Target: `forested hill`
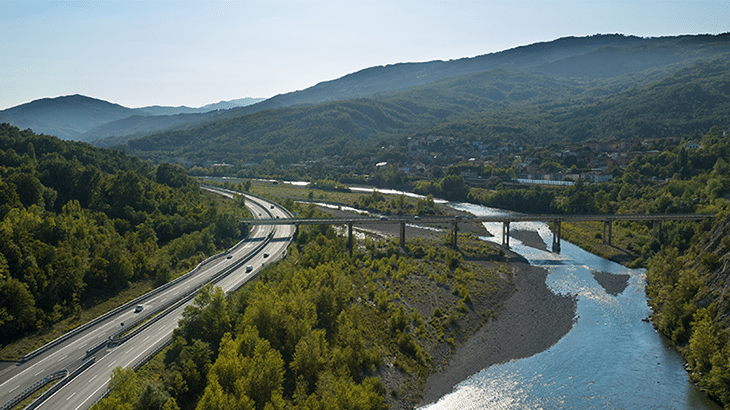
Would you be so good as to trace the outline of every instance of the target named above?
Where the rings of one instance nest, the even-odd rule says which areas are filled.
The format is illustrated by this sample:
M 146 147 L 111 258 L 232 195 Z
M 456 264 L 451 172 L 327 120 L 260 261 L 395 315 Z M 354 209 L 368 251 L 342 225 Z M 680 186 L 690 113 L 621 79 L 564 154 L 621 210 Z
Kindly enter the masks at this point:
M 267 158 L 283 164 L 340 155 L 343 163 L 353 163 L 360 158 L 364 150 L 379 144 L 399 144 L 407 136 L 443 135 L 497 143 L 541 144 L 611 138 L 649 138 L 706 131 L 714 124 L 726 128 L 730 112 L 730 62 L 718 59 L 667 72 L 654 68 L 637 73 L 602 79 L 564 77 L 531 70 L 499 69 L 442 80 L 382 96 L 308 106 L 265 111 L 177 131 L 162 133 L 131 141 L 118 147 L 135 155 L 160 161 L 182 158 L 193 161 L 259 162 Z
M 182 124 L 191 124 L 215 116 L 219 111 L 256 103 L 262 100 L 258 98 L 245 98 L 209 104 L 200 108 L 155 106 L 136 108 L 130 108 L 102 100 L 81 95 L 72 95 L 36 100 L 0 111 L 0 123 L 6 122 L 22 129 L 31 128 L 34 132 L 53 135 L 63 139 L 82 141 L 87 141 L 110 136 L 124 136 L 139 133 L 143 136 L 155 130 L 162 130 Z
M 524 118 L 519 114 L 502 112 L 506 105 L 475 103 L 475 98 L 503 99 L 521 110 L 540 115 L 547 114 L 546 108 L 587 106 L 622 91 L 656 82 L 682 68 L 702 62 L 730 59 L 730 34 L 713 36 L 709 35 L 648 38 L 618 35 L 602 35 L 560 38 L 553 41 L 522 46 L 500 52 L 455 60 L 418 63 L 405 63 L 367 68 L 338 79 L 323 82 L 307 89 L 276 96 L 260 103 L 223 112 L 209 123 L 290 107 L 300 107 L 363 98 L 379 101 L 392 96 L 405 109 L 438 111 L 436 118 L 416 116 L 395 130 L 379 125 L 362 131 L 358 122 L 323 136 L 331 146 L 330 135 L 336 135 L 336 139 L 348 138 L 353 127 L 362 135 L 392 139 L 417 129 L 441 126 L 464 116 L 493 117 L 479 128 L 513 128 L 509 122 L 503 123 L 505 117 L 534 123 L 520 125 L 528 128 L 535 126 L 536 117 Z M 529 87 L 539 85 L 544 77 L 548 82 L 571 83 L 570 87 L 550 91 L 535 98 L 540 91 Z M 446 105 L 457 109 L 451 111 L 442 106 L 443 101 L 431 102 L 429 93 L 408 93 L 412 89 L 426 89 L 449 94 Z M 516 78 L 488 87 L 490 72 L 508 72 Z M 100 139 L 93 143 L 101 146 L 114 146 L 142 134 L 106 140 Z M 206 154 L 202 152 L 187 154 L 211 160 L 222 160 L 215 154 Z M 463 136 L 473 139 L 505 136 L 493 133 Z M 206 132 L 193 131 L 203 139 L 220 137 Z M 244 143 L 250 138 L 245 128 L 234 132 L 241 135 Z M 465 85 L 456 93 L 448 87 L 450 83 Z M 533 141 L 534 135 L 519 133 L 516 137 Z M 521 84 L 524 75 L 537 75 L 525 84 Z M 307 119 L 303 118 L 296 126 L 306 128 Z M 500 97 L 500 93 L 511 94 L 509 100 Z M 275 117 L 267 121 L 272 124 L 281 120 Z M 554 138 L 556 134 L 548 135 L 541 129 L 540 134 Z M 246 156 L 245 160 L 255 160 L 255 156 Z M 468 85 L 476 85 L 476 90 L 469 90 Z M 189 124 L 178 127 L 198 128 Z M 287 125 L 273 125 L 275 130 Z M 511 92 L 514 87 L 520 89 L 519 93 Z M 259 128 L 257 132 L 262 135 L 266 130 Z M 137 155 L 150 155 L 136 150 Z M 482 76 L 482 80 L 472 80 L 476 76 Z M 303 159 L 318 159 L 315 155 Z M 530 105 L 539 102 L 538 108 Z
M 688 36 L 649 38 L 613 34 L 582 37 L 569 37 L 517 47 L 503 51 L 472 57 L 446 61 L 435 61 L 419 63 L 402 63 L 367 68 L 334 80 L 325 81 L 307 89 L 276 96 L 264 102 L 235 110 L 227 115 L 239 115 L 261 110 L 358 98 L 420 86 L 448 78 L 498 69 L 517 69 L 530 68 L 556 75 L 574 77 L 612 77 L 632 72 L 684 62 L 710 59 L 719 54 L 728 53 L 728 35 L 712 36 Z
M 686 360 L 690 379 L 726 408 L 730 405 L 730 307 L 729 299 L 730 291 L 730 216 L 726 210 L 716 217 L 711 226 L 706 226 L 691 233 L 689 241 L 692 245 L 687 249 L 665 248 L 653 258 L 647 271 L 647 292 L 653 312 L 653 322 L 658 329 L 675 343 Z
M 108 122 L 125 118 L 139 113 L 133 109 L 105 101 L 80 95 L 71 95 L 62 97 L 41 99 L 0 111 L 0 122 L 6 122 L 17 126 L 22 129 L 31 128 L 34 132 L 49 134 L 65 139 L 73 139 L 92 128 L 102 125 Z
M 156 167 L 118 151 L 96 148 L 84 143 L 62 141 L 55 137 L 40 135 L 5 124 L 0 124 L 0 346 L 39 329 L 44 329 L 66 317 L 79 315 L 82 310 L 108 298 L 136 281 L 165 282 L 195 266 L 201 259 L 240 240 L 243 228 L 236 221 L 246 216 L 241 205 L 223 210 L 214 199 L 202 194 L 196 182 L 187 176 L 181 168 L 166 164 Z

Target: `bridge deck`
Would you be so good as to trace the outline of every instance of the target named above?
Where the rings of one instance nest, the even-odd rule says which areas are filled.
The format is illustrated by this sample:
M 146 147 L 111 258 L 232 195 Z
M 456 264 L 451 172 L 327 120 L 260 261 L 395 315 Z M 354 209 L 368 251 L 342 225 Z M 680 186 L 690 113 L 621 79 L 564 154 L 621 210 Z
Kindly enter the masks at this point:
M 254 225 L 275 225 L 298 224 L 304 225 L 315 224 L 358 224 L 389 223 L 419 223 L 423 224 L 436 223 L 483 222 L 557 222 L 590 221 L 610 222 L 621 221 L 658 221 L 681 220 L 700 220 L 713 217 L 714 214 L 607 214 L 573 215 L 541 214 L 506 214 L 504 215 L 469 217 L 422 217 L 418 218 L 401 216 L 383 218 L 365 217 L 341 218 L 325 218 L 251 219 L 242 220 L 243 223 Z

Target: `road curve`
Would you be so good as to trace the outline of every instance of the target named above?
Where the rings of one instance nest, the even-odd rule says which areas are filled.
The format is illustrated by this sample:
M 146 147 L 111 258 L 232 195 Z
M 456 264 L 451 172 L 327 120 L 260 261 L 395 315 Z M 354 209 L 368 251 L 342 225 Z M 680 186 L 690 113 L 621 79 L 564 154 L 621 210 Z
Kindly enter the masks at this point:
M 34 383 L 53 372 L 65 369 L 70 372 L 92 358 L 96 361 L 37 407 L 47 409 L 88 409 L 105 393 L 111 372 L 116 366 L 129 367 L 139 363 L 168 342 L 185 306 L 192 303 L 192 299 L 158 318 L 152 324 L 119 346 L 108 348 L 103 348 L 91 355 L 86 355 L 88 350 L 105 342 L 122 328 L 122 323 L 129 324 L 152 314 L 160 308 L 187 296 L 219 274 L 214 283 L 227 292 L 237 289 L 257 273 L 263 265 L 282 257 L 294 233 L 294 225 L 253 226 L 247 238 L 229 251 L 231 259 L 219 254 L 198 268 L 184 279 L 162 291 L 154 291 L 142 296 L 128 307 L 95 324 L 31 359 L 5 370 L 0 376 L 0 403 L 6 403 Z M 246 205 L 255 217 L 269 218 L 278 217 L 282 219 L 291 217 L 288 211 L 271 202 L 258 198 L 247 196 Z M 232 191 L 209 187 L 204 187 L 210 191 L 232 197 Z M 134 312 L 136 304 L 140 304 L 145 308 L 140 312 Z M 245 272 L 248 265 L 253 267 L 252 272 Z

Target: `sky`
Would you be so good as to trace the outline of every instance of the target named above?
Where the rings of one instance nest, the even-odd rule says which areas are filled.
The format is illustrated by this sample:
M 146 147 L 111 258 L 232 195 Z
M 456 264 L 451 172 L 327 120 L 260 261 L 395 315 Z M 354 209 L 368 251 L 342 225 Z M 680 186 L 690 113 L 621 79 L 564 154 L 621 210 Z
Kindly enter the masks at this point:
M 0 1 L 0 110 L 42 98 L 81 94 L 134 108 L 153 105 L 198 107 L 215 102 L 246 97 L 263 98 L 298 90 L 373 66 L 471 57 L 562 37 L 618 33 L 646 37 L 692 34 L 717 34 L 730 31 L 730 1 L 646 0 L 615 1 L 593 0 L 497 0 L 465 1 L 358 0 L 311 1 L 301 0 L 231 1 Z

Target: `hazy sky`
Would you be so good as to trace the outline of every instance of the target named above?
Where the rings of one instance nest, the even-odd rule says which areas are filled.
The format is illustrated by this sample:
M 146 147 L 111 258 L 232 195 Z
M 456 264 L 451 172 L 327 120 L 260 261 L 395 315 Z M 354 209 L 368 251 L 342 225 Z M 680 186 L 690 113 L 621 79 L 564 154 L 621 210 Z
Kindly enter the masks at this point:
M 267 97 L 298 90 L 376 65 L 470 57 L 566 36 L 584 36 L 599 33 L 621 33 L 647 37 L 704 33 L 715 34 L 730 31 L 730 1 L 642 0 L 618 1 L 588 0 L 559 0 L 405 1 L 401 0 L 363 1 L 187 1 L 80 1 L 20 2 L 0 0 L 0 110 L 44 97 L 81 94 L 133 107 L 152 105 L 185 105 L 195 107 L 218 101 L 247 97 Z

